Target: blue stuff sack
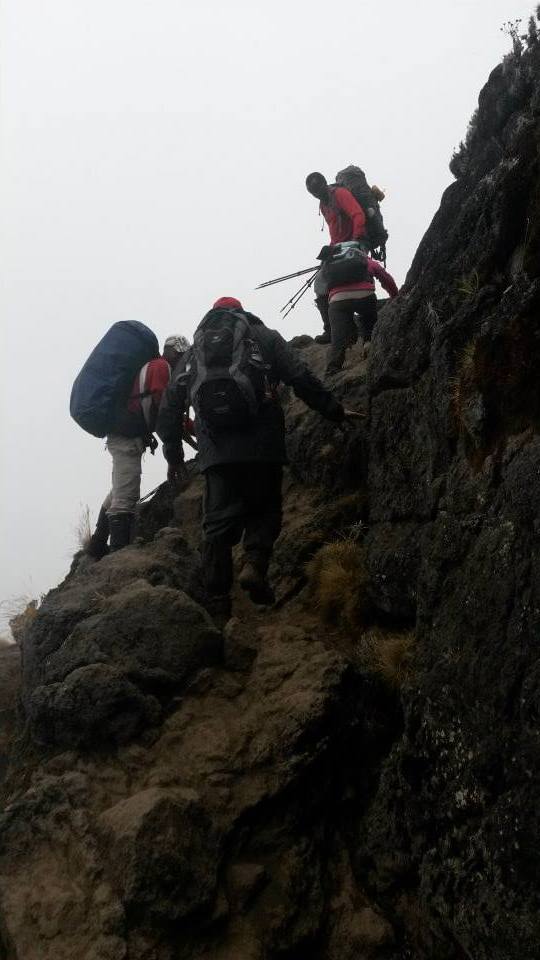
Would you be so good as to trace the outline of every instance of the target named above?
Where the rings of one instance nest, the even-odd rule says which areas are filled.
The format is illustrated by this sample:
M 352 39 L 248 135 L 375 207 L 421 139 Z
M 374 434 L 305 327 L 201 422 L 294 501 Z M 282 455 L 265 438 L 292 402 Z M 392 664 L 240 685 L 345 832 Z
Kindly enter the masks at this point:
M 73 384 L 70 400 L 70 414 L 77 424 L 85 431 L 96 437 L 104 437 L 113 430 L 118 407 L 129 399 L 134 379 L 144 364 L 159 356 L 159 344 L 156 336 L 148 327 L 137 321 L 121 321 L 113 324 L 89 356 Z

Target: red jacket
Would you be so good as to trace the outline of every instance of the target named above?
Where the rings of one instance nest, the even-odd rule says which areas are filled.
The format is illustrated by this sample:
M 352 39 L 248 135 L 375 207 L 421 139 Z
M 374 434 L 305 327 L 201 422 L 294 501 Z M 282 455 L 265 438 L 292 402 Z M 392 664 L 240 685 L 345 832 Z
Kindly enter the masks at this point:
M 128 409 L 130 413 L 138 414 L 143 413 L 145 422 L 150 432 L 154 429 L 162 395 L 169 383 L 171 372 L 169 364 L 164 358 L 160 357 L 150 361 L 142 367 L 134 381 L 128 405 Z
M 331 303 L 333 295 L 340 293 L 350 293 L 350 299 L 354 299 L 353 295 L 355 291 L 362 292 L 370 291 L 375 293 L 375 278 L 379 281 L 384 289 L 392 299 L 398 295 L 398 288 L 393 278 L 381 263 L 371 258 L 367 257 L 366 264 L 370 279 L 362 282 L 356 281 L 329 289 L 329 300 Z
M 366 218 L 362 208 L 350 191 L 343 187 L 330 187 L 331 201 L 329 205 L 321 204 L 320 209 L 329 227 L 330 239 L 331 244 L 364 238 L 366 234 Z

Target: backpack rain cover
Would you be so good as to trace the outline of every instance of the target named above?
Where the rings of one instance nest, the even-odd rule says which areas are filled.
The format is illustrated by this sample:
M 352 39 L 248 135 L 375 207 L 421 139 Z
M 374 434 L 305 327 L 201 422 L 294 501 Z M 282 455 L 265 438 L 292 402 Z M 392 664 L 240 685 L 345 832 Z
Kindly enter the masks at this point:
M 128 401 L 134 379 L 141 367 L 150 360 L 159 356 L 159 345 L 155 334 L 145 325 L 137 321 L 122 321 L 114 323 L 91 353 L 74 382 L 70 399 L 70 414 L 81 428 L 95 437 L 103 437 L 113 431 L 117 412 L 121 404 Z

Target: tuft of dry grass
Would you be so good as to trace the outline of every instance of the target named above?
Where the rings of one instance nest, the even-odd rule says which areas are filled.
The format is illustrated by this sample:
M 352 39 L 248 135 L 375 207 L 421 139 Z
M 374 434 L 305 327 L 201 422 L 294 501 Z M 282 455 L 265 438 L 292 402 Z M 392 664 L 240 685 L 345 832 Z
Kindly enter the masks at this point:
M 468 429 L 466 414 L 467 407 L 472 395 L 478 390 L 477 382 L 477 372 L 476 368 L 477 362 L 475 341 L 470 341 L 465 347 L 458 362 L 456 376 L 451 379 L 452 399 L 452 407 L 456 421 L 461 431 L 467 433 Z
M 314 600 L 320 616 L 326 623 L 330 623 L 350 631 L 356 630 L 364 624 L 369 606 L 367 593 L 368 575 L 366 567 L 364 549 L 350 538 L 324 545 L 307 565 L 306 570 L 310 595 Z
M 358 646 L 357 657 L 360 664 L 364 670 L 378 676 L 389 686 L 395 689 L 401 688 L 411 675 L 415 637 L 412 631 L 400 633 L 394 632 L 386 632 L 378 627 L 367 632 L 362 636 Z
M 91 519 L 89 506 L 81 504 L 79 517 L 75 529 L 76 537 L 79 547 L 83 550 L 87 550 L 92 534 Z
M 463 276 L 458 283 L 458 292 L 462 294 L 467 299 L 473 299 L 479 291 L 480 284 L 479 275 L 475 268 L 468 276 Z

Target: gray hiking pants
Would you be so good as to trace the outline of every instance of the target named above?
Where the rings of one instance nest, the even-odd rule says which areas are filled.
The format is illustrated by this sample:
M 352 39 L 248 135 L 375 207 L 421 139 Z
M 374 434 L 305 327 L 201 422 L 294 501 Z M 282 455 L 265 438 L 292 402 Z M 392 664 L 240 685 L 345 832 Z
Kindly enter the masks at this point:
M 141 461 L 145 446 L 144 440 L 139 437 L 132 438 L 111 434 L 107 438 L 107 447 L 112 457 L 112 487 L 102 506 L 110 516 L 121 513 L 134 513 L 138 501 L 140 497 L 141 473 Z

